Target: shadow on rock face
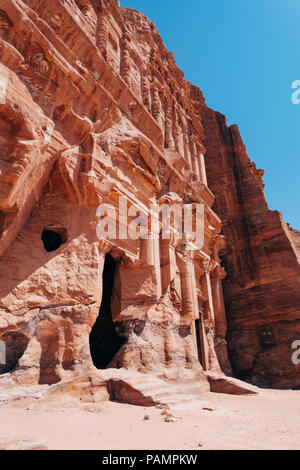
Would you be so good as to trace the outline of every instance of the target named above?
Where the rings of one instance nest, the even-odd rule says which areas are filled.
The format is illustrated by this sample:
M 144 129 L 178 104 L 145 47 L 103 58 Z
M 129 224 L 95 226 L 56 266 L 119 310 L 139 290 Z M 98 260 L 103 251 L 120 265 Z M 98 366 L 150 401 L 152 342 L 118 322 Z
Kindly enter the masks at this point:
M 118 336 L 112 317 L 111 308 L 111 300 L 113 288 L 115 271 L 116 267 L 116 262 L 111 255 L 107 254 L 105 260 L 103 275 L 103 295 L 98 317 L 92 329 L 90 336 L 90 349 L 93 362 L 98 369 L 105 369 L 119 350 L 124 342 L 124 339 Z
M 24 334 L 17 332 L 9 332 L 2 335 L 1 339 L 5 344 L 5 364 L 0 364 L 0 374 L 4 374 L 12 371 L 16 366 L 18 361 L 23 355 L 27 347 L 29 340 Z

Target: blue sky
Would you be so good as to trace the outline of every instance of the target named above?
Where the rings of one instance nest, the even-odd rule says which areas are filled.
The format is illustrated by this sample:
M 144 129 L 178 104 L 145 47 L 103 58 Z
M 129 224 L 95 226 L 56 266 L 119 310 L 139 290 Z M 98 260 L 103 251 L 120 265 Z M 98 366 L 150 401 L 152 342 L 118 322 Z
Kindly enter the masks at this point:
M 299 45 L 300 41 L 300 0 L 121 0 L 121 6 L 136 9 L 146 14 L 157 26 L 167 48 L 174 52 L 177 64 L 184 72 L 187 79 L 200 87 L 209 106 L 225 114 L 229 124 L 238 124 L 250 158 L 256 162 L 258 168 L 265 169 L 265 190 L 270 209 L 282 212 L 285 220 L 295 228 L 300 229 L 300 185 L 299 181 L 300 169 L 299 149 L 300 105 L 291 104 L 292 82 L 300 79 Z

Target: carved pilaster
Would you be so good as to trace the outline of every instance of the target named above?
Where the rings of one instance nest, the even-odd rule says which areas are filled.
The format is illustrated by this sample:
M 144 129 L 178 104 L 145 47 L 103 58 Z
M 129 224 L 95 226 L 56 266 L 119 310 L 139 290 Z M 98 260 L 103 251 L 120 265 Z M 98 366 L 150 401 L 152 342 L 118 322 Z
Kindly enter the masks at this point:
M 188 127 L 186 119 L 184 115 L 182 113 L 182 129 L 183 135 L 184 151 L 184 155 L 186 162 L 186 167 L 190 172 L 192 169 L 192 165 L 189 144 Z
M 102 8 L 98 14 L 97 26 L 96 35 L 96 44 L 105 60 L 107 60 L 108 50 L 108 16 L 106 12 L 105 12 Z
M 122 77 L 126 83 L 130 86 L 131 86 L 131 74 L 130 53 L 130 37 L 129 32 L 125 31 L 122 38 L 121 43 L 121 53 L 120 72 Z
M 207 180 L 205 164 L 204 155 L 200 149 L 198 155 L 199 162 L 200 176 L 201 182 L 205 184 L 207 187 Z
M 193 171 L 198 178 L 200 178 L 200 174 L 198 158 L 197 149 L 197 137 L 193 135 L 190 138 L 190 147 L 191 153 L 192 167 Z
M 178 153 L 183 156 L 184 154 L 183 144 L 182 133 L 179 124 L 179 119 L 178 112 L 175 106 L 174 105 L 173 112 L 173 132 L 175 147 Z
M 141 80 L 141 89 L 142 99 L 143 103 L 150 112 L 151 110 L 151 90 L 150 81 L 149 77 L 148 77 L 144 75 Z
M 152 90 L 152 112 L 153 116 L 159 125 L 160 128 L 163 129 L 162 108 L 161 103 L 159 92 L 156 86 L 154 86 Z
M 222 281 L 226 276 L 226 272 L 221 266 L 217 266 L 212 272 L 211 276 L 211 280 L 212 292 L 214 308 L 216 329 L 216 335 L 219 336 L 225 337 L 227 329 L 227 324 L 225 308 L 222 287 Z
M 180 273 L 181 287 L 182 303 L 183 315 L 187 320 L 193 321 L 199 317 L 197 296 L 196 289 L 195 273 L 194 269 L 193 260 L 193 253 L 184 249 L 179 248 L 176 253 L 176 257 L 177 265 L 179 269 Z
M 172 115 L 172 106 L 170 102 L 167 103 L 167 104 L 165 116 L 165 137 L 166 147 L 170 149 L 175 149 L 175 145 L 172 132 L 173 128 Z
M 143 263 L 144 265 L 149 266 L 153 266 L 154 264 L 153 242 L 153 238 L 151 234 L 150 235 L 147 239 L 141 239 L 140 242 L 140 259 Z

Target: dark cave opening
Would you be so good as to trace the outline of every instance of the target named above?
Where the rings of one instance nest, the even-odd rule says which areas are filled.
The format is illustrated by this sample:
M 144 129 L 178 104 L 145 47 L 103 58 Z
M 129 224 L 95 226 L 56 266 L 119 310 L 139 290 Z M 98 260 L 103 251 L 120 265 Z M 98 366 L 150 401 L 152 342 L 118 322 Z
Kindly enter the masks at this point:
M 91 355 L 94 365 L 99 369 L 105 369 L 122 346 L 124 340 L 117 335 L 114 323 L 112 317 L 111 304 L 116 268 L 117 263 L 111 255 L 106 254 L 103 273 L 103 291 L 101 304 L 98 317 L 94 325 L 90 334 L 90 347 Z
M 23 355 L 27 347 L 29 340 L 30 339 L 20 332 L 7 332 L 1 337 L 1 341 L 5 344 L 4 348 L 5 352 L 5 364 L 0 363 L 0 374 L 4 374 L 10 372 L 14 370 L 19 360 Z
M 47 229 L 43 230 L 41 239 L 43 242 L 45 250 L 48 252 L 56 251 L 62 244 L 62 239 L 61 235 L 51 230 L 45 230 Z
M 47 252 L 51 252 L 55 251 L 60 248 L 61 245 L 67 242 L 68 236 L 67 230 L 63 227 L 58 225 L 51 225 L 43 230 L 42 234 L 41 239 L 44 245 L 44 247 Z
M 203 364 L 202 357 L 201 345 L 200 338 L 200 324 L 199 326 L 200 321 L 201 320 L 197 319 L 195 321 L 195 329 L 196 335 L 197 347 L 198 357 L 200 364 Z

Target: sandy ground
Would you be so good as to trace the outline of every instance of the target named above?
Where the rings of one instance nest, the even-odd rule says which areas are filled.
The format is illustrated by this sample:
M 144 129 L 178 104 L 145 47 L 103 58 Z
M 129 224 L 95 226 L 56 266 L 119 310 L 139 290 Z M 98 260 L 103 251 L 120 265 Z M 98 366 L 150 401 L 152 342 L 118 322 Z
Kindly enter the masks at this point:
M 157 408 L 146 408 L 109 402 L 101 403 L 98 408 L 89 408 L 83 409 L 46 403 L 35 405 L 8 405 L 0 407 L 0 436 L 18 436 L 43 440 L 49 449 L 96 450 L 108 449 L 135 450 L 140 449 L 153 450 L 164 449 L 168 450 L 221 449 L 300 449 L 300 391 L 264 391 L 259 396 L 236 396 L 208 393 L 203 395 L 203 403 L 198 405 L 183 405 L 169 411 L 174 417 L 174 422 L 165 422 L 164 410 Z M 211 408 L 206 411 L 203 407 Z M 147 415 L 148 419 L 143 419 Z

